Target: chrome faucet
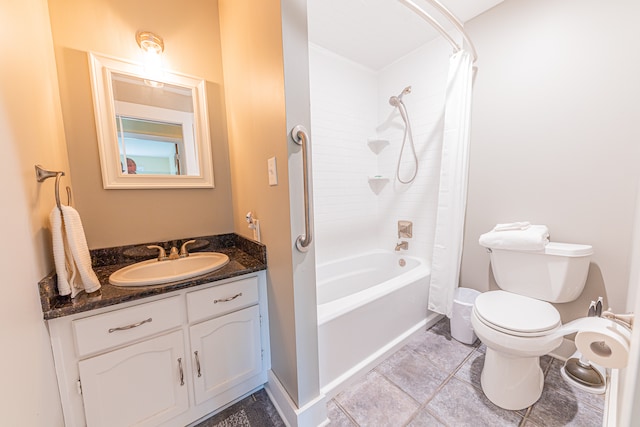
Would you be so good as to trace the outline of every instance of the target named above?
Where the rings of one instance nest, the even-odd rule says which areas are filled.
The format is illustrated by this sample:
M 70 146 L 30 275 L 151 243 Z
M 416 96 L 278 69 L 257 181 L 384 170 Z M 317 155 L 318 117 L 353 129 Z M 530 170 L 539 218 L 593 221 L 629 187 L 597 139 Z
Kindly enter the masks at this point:
M 177 247 L 176 246 L 172 246 L 170 250 L 170 253 L 168 257 L 169 260 L 173 260 L 178 259 L 180 258 Z
M 187 245 L 191 244 L 196 242 L 196 240 L 191 240 L 184 242 L 181 246 L 180 252 L 179 253 L 179 257 L 181 258 L 188 257 L 189 255 L 189 253 L 187 249 Z
M 171 247 L 169 255 L 166 254 L 166 250 L 162 247 L 157 245 L 148 245 L 147 248 L 152 249 L 158 249 L 159 253 L 157 259 L 158 261 L 175 260 L 181 258 L 188 257 L 189 253 L 187 249 L 187 245 L 191 244 L 196 242 L 196 240 L 190 240 L 183 243 L 179 252 L 175 245 Z
M 147 248 L 150 249 L 158 249 L 159 251 L 159 253 L 157 259 L 159 261 L 164 261 L 168 259 L 169 259 L 166 254 L 166 252 L 164 248 L 160 246 L 156 245 L 148 245 Z
M 406 241 L 401 241 L 397 243 L 395 247 L 395 251 L 406 250 L 408 250 L 408 242 Z

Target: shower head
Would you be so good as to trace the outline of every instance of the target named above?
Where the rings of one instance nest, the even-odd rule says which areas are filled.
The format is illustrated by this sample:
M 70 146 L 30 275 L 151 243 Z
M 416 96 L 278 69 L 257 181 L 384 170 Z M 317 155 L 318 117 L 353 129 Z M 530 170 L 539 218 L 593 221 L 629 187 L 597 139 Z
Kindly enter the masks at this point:
M 406 94 L 409 94 L 411 91 L 411 86 L 406 86 L 399 95 L 395 96 L 391 96 L 389 100 L 390 105 L 395 106 L 393 107 L 398 107 L 401 101 L 402 101 L 402 97 Z
M 389 102 L 390 105 L 399 109 L 401 116 L 406 125 L 408 122 L 408 118 L 405 106 L 401 98 L 406 94 L 411 93 L 411 86 L 406 86 L 399 95 L 395 96 L 395 95 L 390 97 Z
M 399 98 L 402 98 L 403 95 L 411 93 L 412 87 L 410 86 L 406 86 L 408 87 L 405 87 L 401 93 L 400 92 Z

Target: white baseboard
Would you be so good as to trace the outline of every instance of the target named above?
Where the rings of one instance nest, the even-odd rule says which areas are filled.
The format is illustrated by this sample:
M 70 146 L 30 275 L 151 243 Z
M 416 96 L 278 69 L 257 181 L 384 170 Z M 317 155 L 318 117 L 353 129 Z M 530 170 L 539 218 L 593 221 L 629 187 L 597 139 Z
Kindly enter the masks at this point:
M 299 409 L 271 369 L 268 372 L 268 381 L 265 385 L 265 389 L 268 395 L 282 419 L 287 427 L 301 427 L 324 426 L 330 422 L 327 417 L 326 404 L 326 397 L 322 394 Z
M 618 424 L 617 410 L 618 406 L 619 377 L 620 369 L 612 369 L 610 370 L 605 399 L 605 404 L 603 418 L 603 427 L 619 427 Z

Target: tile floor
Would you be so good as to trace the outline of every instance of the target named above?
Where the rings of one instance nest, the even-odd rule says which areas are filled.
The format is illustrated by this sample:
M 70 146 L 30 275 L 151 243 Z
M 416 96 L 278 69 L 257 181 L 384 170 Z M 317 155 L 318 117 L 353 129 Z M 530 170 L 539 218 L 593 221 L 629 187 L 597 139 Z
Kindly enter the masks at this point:
M 481 393 L 480 374 L 483 366 L 485 346 L 478 341 L 473 346 L 465 345 L 451 338 L 448 319 L 445 318 L 429 330 L 415 336 L 402 348 L 367 374 L 363 379 L 338 395 L 327 404 L 331 427 L 374 426 L 449 426 L 453 427 L 510 426 L 542 427 L 553 426 L 602 426 L 604 395 L 595 395 L 577 390 L 566 384 L 559 372 L 562 362 L 547 356 L 541 358 L 541 366 L 545 374 L 545 387 L 541 399 L 526 410 L 508 411 L 494 405 Z
M 541 399 L 529 408 L 519 411 L 504 410 L 491 403 L 481 391 L 480 376 L 484 360 L 485 347 L 478 341 L 472 346 L 463 344 L 450 337 L 449 320 L 445 318 L 430 329 L 416 335 L 403 347 L 367 374 L 358 382 L 328 402 L 327 407 L 331 427 L 416 427 L 474 427 L 491 426 L 554 427 L 558 426 L 595 427 L 603 424 L 604 395 L 595 395 L 580 391 L 566 384 L 559 372 L 562 362 L 547 356 L 541 358 L 541 366 L 545 374 L 545 387 Z M 195 427 L 239 427 L 247 424 L 234 422 L 232 417 L 244 408 L 251 427 L 280 427 L 284 425 L 263 389 Z

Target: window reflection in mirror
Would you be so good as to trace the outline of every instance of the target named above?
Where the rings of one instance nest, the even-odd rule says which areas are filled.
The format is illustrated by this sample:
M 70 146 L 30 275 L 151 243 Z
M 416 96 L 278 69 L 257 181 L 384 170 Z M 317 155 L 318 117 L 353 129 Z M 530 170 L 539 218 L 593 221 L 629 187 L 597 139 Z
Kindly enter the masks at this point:
M 176 175 L 187 174 L 184 155 L 184 141 L 181 124 L 167 123 L 129 117 L 116 114 L 118 134 L 118 140 L 121 166 L 126 164 L 128 168 L 122 167 L 122 173 L 133 174 L 145 174 Z M 144 129 L 141 133 L 139 128 Z
M 205 87 L 205 80 L 165 71 L 160 82 L 146 79 L 141 65 L 91 53 L 90 57 L 93 92 L 104 188 L 209 188 L 213 187 L 213 175 Z
M 112 73 L 112 85 L 115 109 L 118 144 L 120 161 L 123 166 L 121 172 L 125 174 L 170 175 L 199 175 L 199 169 L 195 149 L 193 127 L 193 101 L 190 89 L 168 84 L 163 84 L 116 73 Z M 136 166 L 133 170 L 124 166 L 133 161 Z

